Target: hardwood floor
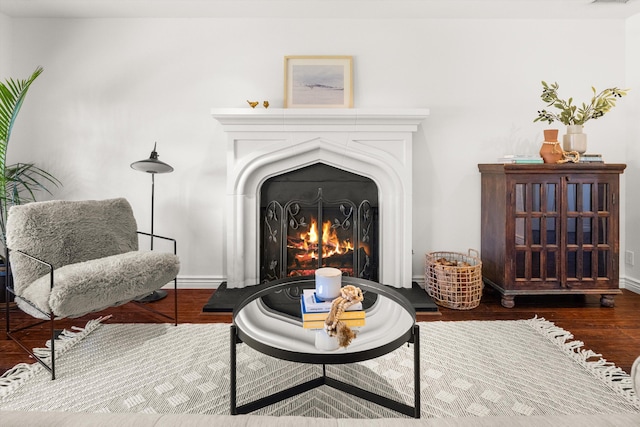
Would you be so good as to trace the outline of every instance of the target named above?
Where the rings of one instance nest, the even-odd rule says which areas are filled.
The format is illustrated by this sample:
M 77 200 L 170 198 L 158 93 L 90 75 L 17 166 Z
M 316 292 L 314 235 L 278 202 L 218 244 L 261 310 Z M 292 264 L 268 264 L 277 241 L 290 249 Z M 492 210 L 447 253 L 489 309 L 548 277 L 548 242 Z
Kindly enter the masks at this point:
M 615 299 L 615 308 L 600 307 L 598 296 L 572 296 L 516 297 L 516 308 L 508 309 L 501 307 L 499 295 L 490 288 L 486 288 L 480 306 L 472 310 L 462 311 L 440 308 L 439 314 L 418 314 L 418 321 L 504 320 L 530 319 L 535 316 L 542 317 L 573 333 L 575 339 L 584 342 L 584 348 L 592 350 L 624 370 L 630 372 L 632 364 L 640 354 L 640 295 L 626 290 Z M 203 313 L 201 309 L 214 290 L 179 290 L 179 323 L 231 323 L 231 314 L 219 314 Z M 73 326 L 82 326 L 89 320 L 105 315 L 113 315 L 108 323 L 144 323 L 165 322 L 163 318 L 132 303 L 79 318 L 57 322 L 56 328 L 69 328 Z M 0 374 L 19 363 L 33 363 L 32 359 L 14 342 L 7 339 L 4 325 L 0 337 Z M 40 326 L 26 333 L 23 340 L 30 348 L 42 346 L 49 336 L 48 326 Z M 171 290 L 168 298 L 150 304 L 156 309 L 169 313 L 174 305 Z M 13 325 L 30 322 L 34 319 L 14 308 L 10 313 Z M 5 311 L 0 319 L 5 325 Z

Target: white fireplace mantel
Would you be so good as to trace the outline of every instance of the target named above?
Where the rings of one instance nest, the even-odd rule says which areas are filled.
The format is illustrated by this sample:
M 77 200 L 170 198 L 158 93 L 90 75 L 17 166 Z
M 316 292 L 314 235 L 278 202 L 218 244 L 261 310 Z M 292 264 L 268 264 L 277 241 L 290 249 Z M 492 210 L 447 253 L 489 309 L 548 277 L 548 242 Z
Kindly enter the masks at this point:
M 224 130 L 228 132 L 241 131 L 303 131 L 314 130 L 337 131 L 408 131 L 415 132 L 418 126 L 429 114 L 429 109 L 305 109 L 259 108 L 255 109 L 245 108 L 212 109 L 212 116 L 223 125 Z
M 411 247 L 412 237 L 412 155 L 413 135 L 429 113 L 429 109 L 265 109 L 260 107 L 255 109 L 243 108 L 212 109 L 211 114 L 221 125 L 227 136 L 227 187 L 226 240 L 226 275 L 229 289 L 259 284 L 259 244 L 260 190 L 263 183 L 269 178 L 319 162 L 370 178 L 375 182 L 379 189 L 380 257 L 379 281 L 387 285 L 410 288 L 412 277 Z

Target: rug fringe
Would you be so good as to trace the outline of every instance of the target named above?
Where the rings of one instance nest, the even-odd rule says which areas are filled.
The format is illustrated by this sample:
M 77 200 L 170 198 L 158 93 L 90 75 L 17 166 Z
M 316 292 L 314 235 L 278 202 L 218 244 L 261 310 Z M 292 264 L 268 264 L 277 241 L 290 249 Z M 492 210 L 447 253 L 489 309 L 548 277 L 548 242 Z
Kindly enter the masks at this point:
M 0 376 L 0 399 L 8 395 L 38 373 L 45 369 L 40 363 L 36 362 L 32 364 L 22 363 L 15 366 Z M 111 318 L 112 314 L 88 321 L 84 328 L 74 326 L 69 330 L 63 330 L 61 334 L 55 340 L 55 349 L 56 357 L 59 357 L 87 336 L 101 325 L 105 321 Z M 33 353 L 47 363 L 50 363 L 51 355 L 51 340 L 48 340 L 43 348 L 34 348 Z
M 640 410 L 640 399 L 633 389 L 632 379 L 629 374 L 614 364 L 602 358 L 601 354 L 596 353 L 591 350 L 582 348 L 585 342 L 574 340 L 573 334 L 557 326 L 552 322 L 548 321 L 543 318 L 538 318 L 536 314 L 534 318 L 529 320 L 530 325 L 548 339 L 555 344 L 568 355 L 595 376 L 600 379 L 612 389 L 627 399 L 632 404 Z

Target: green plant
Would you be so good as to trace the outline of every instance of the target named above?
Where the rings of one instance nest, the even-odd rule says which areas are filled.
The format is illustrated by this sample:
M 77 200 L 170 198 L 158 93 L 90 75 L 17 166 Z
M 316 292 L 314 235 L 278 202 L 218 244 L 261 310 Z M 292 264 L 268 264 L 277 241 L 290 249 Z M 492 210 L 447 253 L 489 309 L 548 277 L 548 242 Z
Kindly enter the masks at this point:
M 627 94 L 628 89 L 620 89 L 616 87 L 606 89 L 596 94 L 596 89 L 592 86 L 593 96 L 589 104 L 584 103 L 579 107 L 573 104 L 573 97 L 567 100 L 563 100 L 558 97 L 559 84 L 555 83 L 550 85 L 542 81 L 543 90 L 540 98 L 545 102 L 547 107 L 554 107 L 559 110 L 559 113 L 554 113 L 544 109 L 538 111 L 538 116 L 533 122 L 546 121 L 550 124 L 555 121 L 559 121 L 565 125 L 583 125 L 589 120 L 601 117 L 616 105 L 616 100 Z
M 0 227 L 2 244 L 5 240 L 5 227 L 8 209 L 13 205 L 35 201 L 35 191 L 42 190 L 51 194 L 46 185 L 60 186 L 60 181 L 50 174 L 31 163 L 21 163 L 6 165 L 6 155 L 12 129 L 30 86 L 33 82 L 43 71 L 43 67 L 38 67 L 27 80 L 16 80 L 9 78 L 4 83 L 0 81 Z

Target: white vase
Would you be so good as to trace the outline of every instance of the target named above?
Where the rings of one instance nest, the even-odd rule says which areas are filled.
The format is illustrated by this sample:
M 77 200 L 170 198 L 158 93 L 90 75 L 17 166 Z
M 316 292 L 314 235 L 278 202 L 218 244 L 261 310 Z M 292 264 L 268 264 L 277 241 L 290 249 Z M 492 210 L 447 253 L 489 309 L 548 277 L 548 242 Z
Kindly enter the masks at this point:
M 338 349 L 340 346 L 337 336 L 330 336 L 325 329 L 316 330 L 315 339 L 315 347 L 320 350 L 327 351 L 332 351 Z
M 567 125 L 567 134 L 563 135 L 563 149 L 566 151 L 576 151 L 581 154 L 585 153 L 587 149 L 587 135 L 583 131 L 583 125 Z

